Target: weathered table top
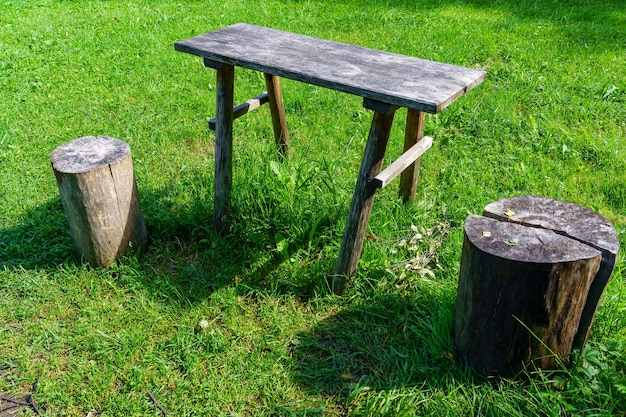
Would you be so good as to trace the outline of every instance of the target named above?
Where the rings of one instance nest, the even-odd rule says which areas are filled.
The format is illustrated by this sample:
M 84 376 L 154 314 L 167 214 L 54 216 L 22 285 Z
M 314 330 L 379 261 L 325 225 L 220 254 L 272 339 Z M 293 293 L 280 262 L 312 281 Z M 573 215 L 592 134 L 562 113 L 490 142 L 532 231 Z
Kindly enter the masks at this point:
M 350 45 L 277 30 L 243 23 L 234 25 L 175 43 L 175 50 L 196 55 L 210 60 L 263 72 L 360 96 L 365 98 L 435 114 L 445 108 L 459 97 L 484 80 L 486 72 L 478 70 Z

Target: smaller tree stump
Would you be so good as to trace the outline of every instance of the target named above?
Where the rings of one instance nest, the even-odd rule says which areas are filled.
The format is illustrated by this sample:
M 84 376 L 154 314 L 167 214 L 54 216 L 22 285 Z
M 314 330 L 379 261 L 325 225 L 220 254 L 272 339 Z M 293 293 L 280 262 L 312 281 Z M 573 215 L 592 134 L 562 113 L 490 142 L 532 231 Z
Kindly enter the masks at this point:
M 63 206 L 77 250 L 82 257 L 95 267 L 107 267 L 129 249 L 142 250 L 147 246 L 148 238 L 135 180 L 130 149 L 127 143 L 114 138 L 103 136 L 85 136 L 61 145 L 53 151 L 50 158 L 57 182 Z
M 553 369 L 560 360 L 566 361 L 573 349 L 582 347 L 587 338 L 600 296 L 612 271 L 618 246 L 617 236 L 613 227 L 605 218 L 590 210 L 570 203 L 539 197 L 517 197 L 496 202 L 485 207 L 484 217 L 470 215 L 466 221 L 455 320 L 455 343 L 458 353 L 476 368 L 488 374 L 506 377 L 515 375 L 529 365 L 544 369 Z

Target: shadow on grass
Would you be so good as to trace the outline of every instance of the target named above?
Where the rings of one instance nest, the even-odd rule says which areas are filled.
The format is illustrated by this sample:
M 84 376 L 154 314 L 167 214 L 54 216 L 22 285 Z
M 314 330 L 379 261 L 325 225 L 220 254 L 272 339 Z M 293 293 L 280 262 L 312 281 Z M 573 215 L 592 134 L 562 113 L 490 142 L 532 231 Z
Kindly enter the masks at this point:
M 243 291 L 272 291 L 278 293 L 290 293 L 307 300 L 313 294 L 316 287 L 325 286 L 324 274 L 329 267 L 319 252 L 321 242 L 312 240 L 332 224 L 328 219 L 322 219 L 316 226 L 316 233 L 285 237 L 289 243 L 277 241 L 275 236 L 281 234 L 270 225 L 260 231 L 241 223 L 246 221 L 246 217 L 234 211 L 233 231 L 226 237 L 218 236 L 212 228 L 212 202 L 200 199 L 181 204 L 175 202 L 169 187 L 159 190 L 141 190 L 141 204 L 151 242 L 147 251 L 140 256 L 128 255 L 109 268 L 111 274 L 141 285 L 150 296 L 165 302 L 170 301 L 181 306 L 202 302 L 217 289 L 225 286 L 236 285 Z M 0 268 L 57 270 L 61 265 L 81 265 L 63 210 L 60 198 L 57 197 L 25 213 L 22 225 L 0 229 Z M 308 259 L 305 267 L 301 267 L 298 279 L 290 279 L 288 274 L 274 272 L 289 261 L 290 255 L 300 252 L 307 247 Z M 291 225 L 280 216 L 291 217 L 295 215 L 281 209 L 282 213 L 275 212 L 277 223 L 285 222 L 287 230 Z M 278 202 L 269 202 L 278 207 Z
M 391 37 L 403 36 L 396 29 L 407 24 L 422 32 L 427 41 L 404 51 L 410 55 L 416 54 L 423 58 L 463 65 L 491 65 L 484 52 L 495 47 L 504 60 L 511 60 L 511 46 L 500 39 L 507 39 L 510 32 L 524 26 L 528 32 L 534 28 L 544 34 L 544 38 L 561 50 L 572 50 L 591 47 L 596 51 L 618 55 L 623 47 L 625 14 L 622 0 L 608 0 L 600 2 L 592 2 L 581 0 L 538 2 L 521 2 L 512 0 L 378 0 L 350 0 L 342 2 L 348 11 L 343 19 L 336 16 L 328 20 L 326 30 L 333 34 L 336 40 L 352 43 L 349 32 L 342 37 L 343 32 L 355 30 L 355 26 L 366 33 L 369 27 L 383 28 Z M 323 9 L 337 7 L 336 2 L 328 0 L 287 0 L 286 4 L 293 9 L 309 6 L 314 14 Z M 445 32 L 447 41 L 466 44 L 462 57 L 449 56 L 446 52 L 433 51 L 433 46 L 445 47 L 445 43 L 435 38 Z M 488 13 L 492 21 L 486 22 L 476 15 L 478 11 Z M 373 44 L 364 46 L 379 48 L 381 44 L 392 40 L 381 39 Z M 403 53 L 404 46 L 400 43 L 393 52 Z M 471 35 L 473 40 L 467 41 L 468 30 L 478 32 Z M 463 10 L 468 10 L 468 15 L 477 17 L 463 18 Z M 435 31 L 431 29 L 433 25 L 439 26 Z M 444 17 L 449 11 L 450 17 Z M 456 53 L 451 49 L 448 53 Z
M 78 260 L 74 246 L 63 210 L 60 196 L 50 200 L 44 204 L 26 212 L 22 224 L 12 227 L 0 229 L 0 267 L 15 267 L 27 269 L 48 268 L 54 268 L 70 260 Z
M 425 297 L 419 301 L 397 295 L 389 295 L 361 304 L 355 305 L 325 320 L 309 331 L 300 333 L 293 343 L 292 354 L 296 364 L 292 376 L 295 381 L 315 393 L 345 398 L 359 386 L 366 386 L 374 390 L 387 390 L 410 386 L 441 386 L 444 374 L 451 374 L 454 379 L 464 378 L 463 367 L 452 357 L 452 303 L 442 303 L 441 297 Z
M 510 17 L 532 22 L 553 24 L 560 34 L 569 38 L 577 44 L 581 45 L 591 40 L 595 45 L 617 50 L 619 42 L 623 37 L 623 27 L 624 9 L 622 0 L 608 0 L 600 2 L 592 2 L 581 0 L 523 3 L 513 0 L 389 0 L 382 1 L 372 0 L 367 1 L 355 0 L 349 0 L 342 3 L 354 4 L 355 9 L 364 8 L 375 8 L 381 10 L 379 24 L 384 25 L 386 21 L 385 17 L 390 9 L 400 9 L 406 12 L 406 19 L 412 19 L 422 13 L 432 10 L 456 7 L 497 10 Z M 336 2 L 329 0 L 315 0 L 316 3 L 334 6 Z M 288 2 L 296 5 L 310 2 L 307 0 L 292 0 Z M 451 35 L 459 35 L 456 27 L 450 26 Z
M 323 235 L 332 227 L 332 219 L 322 218 L 315 225 L 315 230 L 308 229 L 301 233 L 289 220 L 299 214 L 280 207 L 280 203 L 265 195 L 264 202 L 277 208 L 255 219 L 238 210 L 251 210 L 247 202 L 240 202 L 243 208 L 233 207 L 231 232 L 226 236 L 220 236 L 214 231 L 212 223 L 212 201 L 198 199 L 184 206 L 175 205 L 168 199 L 167 192 L 155 190 L 142 196 L 142 205 L 152 245 L 139 262 L 148 272 L 143 276 L 145 287 L 154 293 L 163 293 L 165 287 L 171 288 L 165 298 L 175 299 L 184 304 L 202 302 L 220 287 L 234 285 L 242 292 L 269 291 L 276 294 L 287 293 L 303 299 L 309 299 L 319 287 L 326 286 L 325 276 L 331 268 L 321 252 Z M 294 278 L 290 265 L 294 263 L 294 256 L 299 257 Z M 280 224 L 284 224 L 284 230 L 277 230 Z M 249 199 L 256 200 L 253 194 Z M 270 217 L 272 224 L 267 224 Z M 158 282 L 153 282 L 156 275 Z

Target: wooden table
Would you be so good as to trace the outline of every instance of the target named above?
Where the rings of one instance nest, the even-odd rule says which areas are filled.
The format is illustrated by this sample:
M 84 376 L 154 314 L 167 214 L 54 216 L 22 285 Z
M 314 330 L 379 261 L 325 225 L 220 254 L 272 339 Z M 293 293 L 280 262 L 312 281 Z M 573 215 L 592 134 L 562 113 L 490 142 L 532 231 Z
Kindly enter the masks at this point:
M 289 154 L 289 138 L 279 76 L 356 95 L 363 97 L 363 107 L 374 111 L 373 118 L 348 217 L 334 274 L 333 284 L 335 293 L 340 294 L 344 291 L 346 280 L 356 270 L 362 247 L 376 189 L 383 187 L 401 173 L 401 194 L 405 202 L 414 199 L 420 156 L 432 145 L 432 139 L 423 136 L 424 113 L 438 113 L 485 79 L 485 72 L 301 35 L 243 23 L 234 25 L 175 43 L 175 50 L 203 57 L 205 66 L 217 70 L 216 93 L 216 118 L 209 123 L 216 130 L 214 196 L 214 227 L 221 235 L 229 231 L 232 178 L 232 148 L 233 120 L 268 101 L 270 108 L 275 138 L 283 158 Z M 234 66 L 264 72 L 267 92 L 234 108 Z M 382 165 L 395 111 L 401 107 L 407 107 L 404 154 L 383 171 Z

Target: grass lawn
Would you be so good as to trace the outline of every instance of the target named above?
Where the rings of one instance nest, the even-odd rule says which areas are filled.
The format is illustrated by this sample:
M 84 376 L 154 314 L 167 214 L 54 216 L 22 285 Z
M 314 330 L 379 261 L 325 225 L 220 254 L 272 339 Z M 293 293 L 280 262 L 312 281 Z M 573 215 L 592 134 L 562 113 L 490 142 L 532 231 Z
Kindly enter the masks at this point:
M 622 248 L 626 246 L 626 8 L 622 0 L 515 1 L 511 0 L 373 0 L 333 2 L 323 0 L 123 1 L 0 0 L 0 396 L 24 399 L 38 380 L 34 396 L 42 416 L 157 416 L 163 414 L 146 394 L 150 391 L 171 416 L 516 416 L 625 415 L 626 403 L 626 261 L 621 251 L 585 350 L 574 354 L 569 367 L 508 380 L 483 378 L 454 355 L 452 331 L 464 222 L 469 213 L 480 214 L 487 203 L 515 195 L 540 195 L 576 203 L 598 211 L 614 223 Z M 198 58 L 174 51 L 174 42 L 240 21 L 488 71 L 486 81 L 438 115 L 427 115 L 425 133 L 434 138 L 434 145 L 422 158 L 417 200 L 402 206 L 394 183 L 377 195 L 358 272 L 344 297 L 333 296 L 329 284 L 371 118 L 360 98 L 288 80 L 282 82 L 293 153 L 291 160 L 277 162 L 268 106 L 234 122 L 233 223 L 230 235 L 219 238 L 212 229 L 213 133 L 206 127 L 215 110 L 215 74 Z M 77 259 L 48 157 L 57 145 L 82 136 L 103 134 L 130 143 L 143 210 L 152 244 L 143 257 L 127 256 L 108 269 L 94 270 Z M 236 103 L 255 96 L 265 89 L 262 74 L 236 69 Z M 402 151 L 404 110 L 399 110 L 388 149 L 390 162 Z M 203 332 L 196 327 L 202 319 L 210 324 Z M 22 407 L 26 415 L 35 415 L 33 408 Z

